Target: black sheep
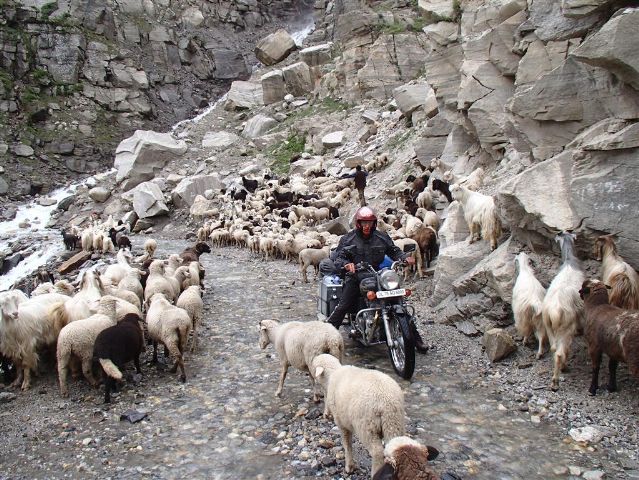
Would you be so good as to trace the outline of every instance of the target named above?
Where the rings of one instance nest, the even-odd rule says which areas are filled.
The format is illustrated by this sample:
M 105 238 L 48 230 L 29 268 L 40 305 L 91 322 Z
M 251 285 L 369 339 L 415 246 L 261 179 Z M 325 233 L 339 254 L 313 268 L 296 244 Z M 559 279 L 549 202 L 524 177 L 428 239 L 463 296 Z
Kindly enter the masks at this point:
M 93 361 L 100 363 L 105 390 L 105 403 L 110 403 L 111 390 L 115 390 L 116 380 L 122 380 L 122 369 L 127 362 L 134 361 L 137 373 L 141 373 L 139 356 L 145 349 L 143 332 L 140 324 L 142 320 L 137 314 L 129 313 L 122 318 L 117 324 L 107 328 L 98 334 L 94 346 Z

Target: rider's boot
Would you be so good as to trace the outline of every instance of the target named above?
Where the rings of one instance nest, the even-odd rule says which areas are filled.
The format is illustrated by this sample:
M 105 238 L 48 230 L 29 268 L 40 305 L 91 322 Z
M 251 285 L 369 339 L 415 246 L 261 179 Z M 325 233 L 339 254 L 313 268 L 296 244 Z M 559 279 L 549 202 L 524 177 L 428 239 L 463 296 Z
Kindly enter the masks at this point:
M 343 322 L 343 319 L 346 313 L 347 307 L 343 306 L 340 309 L 340 305 L 338 304 L 326 321 L 331 324 L 337 329 L 339 329 Z
M 414 340 L 415 340 L 415 348 L 417 352 L 424 354 L 428 352 L 429 346 L 425 345 L 421 336 L 414 322 L 411 322 L 411 328 Z

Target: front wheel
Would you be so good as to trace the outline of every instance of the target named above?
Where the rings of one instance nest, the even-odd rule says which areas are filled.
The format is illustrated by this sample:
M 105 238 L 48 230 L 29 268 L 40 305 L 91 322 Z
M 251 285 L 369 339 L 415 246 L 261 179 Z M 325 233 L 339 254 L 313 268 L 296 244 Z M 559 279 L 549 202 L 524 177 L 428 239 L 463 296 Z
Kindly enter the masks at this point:
M 414 372 L 415 366 L 415 340 L 412 335 L 409 322 L 411 318 L 406 314 L 389 311 L 389 326 L 391 337 L 391 343 L 387 342 L 388 352 L 394 369 L 398 375 L 407 380 L 411 378 Z

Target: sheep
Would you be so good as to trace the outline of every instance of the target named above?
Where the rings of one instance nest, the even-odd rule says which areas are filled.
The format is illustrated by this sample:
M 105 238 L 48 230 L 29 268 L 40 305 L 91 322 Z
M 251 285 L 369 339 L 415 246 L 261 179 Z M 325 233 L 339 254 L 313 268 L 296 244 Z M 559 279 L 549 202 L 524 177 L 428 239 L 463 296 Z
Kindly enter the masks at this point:
M 166 298 L 173 299 L 175 298 L 175 292 L 171 283 L 165 276 L 165 265 L 163 261 L 159 260 L 154 260 L 149 267 L 149 275 L 146 281 L 146 285 L 144 290 L 145 305 L 147 309 L 154 294 L 159 293 L 165 294 Z
M 428 190 L 424 190 L 420 193 L 419 193 L 415 199 L 416 204 L 419 208 L 423 208 L 427 210 L 431 207 L 432 203 L 432 198 L 431 194 Z
M 31 297 L 42 295 L 48 293 L 57 293 L 69 296 L 73 295 L 74 291 L 74 287 L 66 280 L 59 280 L 54 283 L 48 282 L 43 283 L 39 285 L 31 292 Z
M 110 403 L 110 395 L 115 386 L 115 380 L 122 380 L 122 370 L 125 363 L 133 360 L 136 368 L 137 373 L 141 373 L 139 356 L 145 349 L 143 331 L 141 327 L 142 318 L 135 314 L 128 314 L 115 325 L 108 327 L 100 332 L 95 339 L 93 351 L 93 359 L 101 365 L 103 381 L 105 388 L 105 403 Z
M 601 275 L 603 282 L 611 287 L 610 296 L 610 304 L 624 309 L 635 310 L 639 309 L 639 276 L 635 270 L 618 255 L 616 246 L 612 235 L 599 236 L 595 242 L 595 251 L 597 260 L 602 261 L 602 268 Z
M 105 270 L 101 276 L 102 280 L 105 284 L 116 285 L 134 268 L 130 264 L 132 257 L 131 253 L 126 250 L 122 249 L 118 251 L 116 257 L 117 263 L 109 265 Z
M 329 252 L 329 247 L 326 246 L 320 249 L 308 248 L 301 250 L 298 256 L 301 271 L 304 283 L 308 283 L 307 270 L 308 266 L 313 265 L 316 279 L 319 274 L 319 264 L 323 259 L 328 258 Z
M 440 226 L 440 221 L 438 216 L 436 212 L 424 209 L 419 207 L 415 213 L 415 217 L 421 219 L 423 224 L 430 226 L 436 231 L 438 231 Z
M 562 266 L 548 288 L 542 304 L 542 315 L 544 326 L 549 337 L 551 348 L 554 352 L 554 366 L 551 389 L 557 390 L 559 385 L 559 372 L 565 368 L 573 339 L 577 331 L 583 310 L 583 303 L 579 295 L 579 290 L 585 278 L 581 265 L 574 253 L 574 241 L 576 237 L 573 233 L 561 232 L 555 239 L 560 243 L 562 258 Z
M 421 259 L 417 258 L 415 259 L 421 262 L 423 266 L 425 264 L 426 268 L 430 268 L 430 264 L 439 253 L 438 236 L 436 231 L 430 226 L 425 226 L 423 225 L 413 231 L 408 237 L 416 241 L 419 246 L 421 254 Z
M 176 303 L 176 306 L 185 310 L 188 314 L 192 322 L 193 338 L 190 351 L 193 352 L 197 349 L 197 326 L 202 322 L 203 302 L 201 295 L 201 289 L 199 285 L 191 285 L 181 293 Z
M 438 458 L 439 452 L 436 448 L 429 446 L 425 446 L 415 440 L 404 436 L 392 438 L 385 446 L 384 449 L 384 464 L 376 473 L 373 477 L 373 480 L 439 480 L 440 478 L 431 468 L 427 462 Z
M 470 230 L 469 243 L 472 243 L 480 238 L 486 239 L 490 241 L 491 249 L 495 250 L 497 246 L 497 242 L 502 234 L 501 221 L 498 215 L 494 200 L 491 196 L 472 191 L 462 185 L 454 184 L 451 188 L 451 194 L 454 199 L 459 201 L 463 208 L 464 212 L 464 216 Z
M 608 389 L 611 393 L 617 390 L 616 377 L 616 369 L 619 362 L 626 363 L 632 376 L 639 380 L 639 311 L 635 310 L 631 311 L 625 310 L 609 303 L 607 287 L 603 282 L 596 280 L 584 280 L 579 293 L 584 302 L 585 316 L 584 334 L 587 340 L 589 352 L 592 364 L 592 378 L 589 390 L 590 395 L 596 395 L 599 373 L 603 353 L 609 357 L 609 378 Z
M 415 246 L 415 250 L 410 254 L 415 260 L 415 264 L 416 274 L 419 278 L 423 277 L 422 259 L 421 252 L 419 245 L 414 239 L 407 238 L 393 240 L 394 242 L 399 248 L 403 250 L 405 246 L 410 244 Z M 406 281 L 408 277 L 409 269 L 410 271 L 409 265 L 404 266 L 404 281 Z
M 512 294 L 512 308 L 515 321 L 515 325 L 520 335 L 523 335 L 523 344 L 526 345 L 530 336 L 534 333 L 538 341 L 538 351 L 536 356 L 539 360 L 545 352 L 546 343 L 548 339 L 542 316 L 542 305 L 546 290 L 536 278 L 532 269 L 531 261 L 526 253 L 522 252 L 515 257 L 517 274 L 517 278 L 514 284 Z
M 332 416 L 336 424 L 340 428 L 345 454 L 345 473 L 352 473 L 355 467 L 352 454 L 352 438 L 353 432 L 361 443 L 369 452 L 372 458 L 371 477 L 383 466 L 383 442 L 389 442 L 392 438 L 405 435 L 405 413 L 403 392 L 395 380 L 382 372 L 350 366 L 342 365 L 338 359 L 330 355 L 323 354 L 317 356 L 313 361 L 312 367 L 315 376 L 324 389 L 325 395 L 325 417 Z
M 157 244 L 156 240 L 150 238 L 144 241 L 144 247 L 145 253 L 140 256 L 135 258 L 135 262 L 141 264 L 150 259 L 153 259 L 157 248 Z
M 167 275 L 166 278 L 171 284 L 174 294 L 172 298 L 173 303 L 175 303 L 183 289 L 183 285 L 186 280 L 190 279 L 189 266 L 179 266 L 172 275 Z
M 51 307 L 50 314 L 56 323 L 63 325 L 77 320 L 86 318 L 97 311 L 98 303 L 104 292 L 105 288 L 98 273 L 90 270 L 87 270 L 79 275 L 80 290 L 76 295 L 70 298 L 66 297 L 64 301 Z
M 295 321 L 280 324 L 277 320 L 264 319 L 259 322 L 259 347 L 264 350 L 271 342 L 278 354 L 281 368 L 279 381 L 275 396 L 281 397 L 284 381 L 286 377 L 289 365 L 303 372 L 308 372 L 313 390 L 313 398 L 314 402 L 319 402 L 319 395 L 315 388 L 315 375 L 311 367 L 313 359 L 318 355 L 325 353 L 329 353 L 341 361 L 344 354 L 344 344 L 341 334 L 330 324 L 318 321 L 303 322 Z
M 117 289 L 128 291 L 134 293 L 138 298 L 142 302 L 144 298 L 144 290 L 141 283 L 140 279 L 143 272 L 137 269 L 131 269 L 117 285 Z
M 162 343 L 168 351 L 170 355 L 174 357 L 176 361 L 170 372 L 175 373 L 179 365 L 180 370 L 180 381 L 186 382 L 186 374 L 183 359 L 183 354 L 192 324 L 189 314 L 183 309 L 170 304 L 166 296 L 161 293 L 154 293 L 150 299 L 150 305 L 148 309 L 146 319 L 149 336 L 153 343 L 153 363 L 157 362 L 157 346 L 158 342 Z
M 26 299 L 26 295 L 13 292 L 10 296 L 5 295 L 0 303 L 0 315 L 2 322 L 0 326 L 0 350 L 7 357 L 13 361 L 18 370 L 18 376 L 13 386 L 21 385 L 22 390 L 30 389 L 31 379 L 31 372 L 36 370 L 39 359 L 37 351 L 39 347 L 54 345 L 62 328 L 65 324 L 56 319 L 50 312 L 51 307 L 68 299 L 65 295 L 54 293 L 40 295 L 31 299 Z
M 98 386 L 92 371 L 93 350 L 96 338 L 100 332 L 109 327 L 116 324 L 116 298 L 109 295 L 101 297 L 97 313 L 85 319 L 76 321 L 68 324 L 60 331 L 57 344 L 57 352 L 58 378 L 62 397 L 68 397 L 67 378 L 67 370 L 72 354 L 80 358 L 83 374 L 92 386 Z
M 87 228 L 82 232 L 81 237 L 81 246 L 83 251 L 89 251 L 89 252 L 93 250 L 93 232 L 91 228 Z

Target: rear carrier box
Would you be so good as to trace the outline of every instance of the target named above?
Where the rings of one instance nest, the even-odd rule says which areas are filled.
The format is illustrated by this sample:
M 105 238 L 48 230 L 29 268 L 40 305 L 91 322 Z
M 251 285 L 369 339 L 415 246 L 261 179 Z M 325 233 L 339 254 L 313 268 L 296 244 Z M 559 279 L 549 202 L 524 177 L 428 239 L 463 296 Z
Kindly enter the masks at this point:
M 337 305 L 341 296 L 343 285 L 342 279 L 335 275 L 329 275 L 322 278 L 320 285 L 320 289 L 318 301 L 318 311 L 327 318 L 331 314 Z

